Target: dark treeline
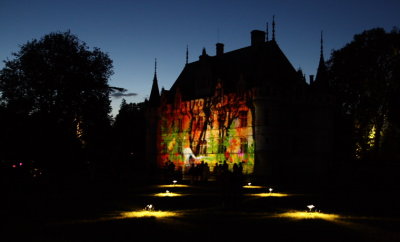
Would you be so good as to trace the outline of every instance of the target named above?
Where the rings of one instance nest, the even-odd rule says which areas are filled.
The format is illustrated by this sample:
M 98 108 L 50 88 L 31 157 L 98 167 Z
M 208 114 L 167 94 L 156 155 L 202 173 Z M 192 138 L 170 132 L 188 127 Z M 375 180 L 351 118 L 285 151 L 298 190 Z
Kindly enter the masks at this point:
M 0 170 L 3 184 L 12 181 L 15 169 L 20 169 L 22 175 L 18 175 L 18 180 L 46 177 L 52 181 L 91 181 L 102 180 L 119 182 L 134 181 L 141 177 L 145 177 L 148 168 L 145 161 L 146 140 L 145 133 L 145 103 L 137 104 L 122 102 L 119 113 L 114 120 L 110 115 L 110 94 L 124 89 L 109 86 L 108 81 L 113 72 L 112 59 L 97 48 L 91 50 L 74 35 L 69 32 L 48 34 L 39 40 L 33 40 L 21 46 L 19 52 L 13 54 L 13 59 L 5 61 L 5 66 L 0 72 Z M 347 171 L 352 174 L 372 174 L 381 168 L 399 166 L 400 159 L 400 33 L 396 28 L 390 32 L 377 28 L 355 35 L 353 40 L 341 49 L 333 52 L 327 64 L 326 77 L 328 81 L 326 87 L 335 99 L 335 152 L 335 171 Z M 360 169 L 367 169 L 370 173 L 366 173 Z
M 123 98 L 118 115 L 116 116 L 113 124 L 112 141 L 112 152 L 113 156 L 112 159 L 115 163 L 118 178 L 123 181 L 136 181 L 139 179 L 145 179 L 149 170 L 146 161 L 145 153 L 146 145 L 146 140 L 145 136 L 146 132 L 145 108 L 144 103 L 128 103 Z
M 348 177 L 354 182 L 368 184 L 395 184 L 395 178 L 400 170 L 400 65 L 400 34 L 398 29 L 394 28 L 390 33 L 381 28 L 375 28 L 356 35 L 353 40 L 341 49 L 332 52 L 331 57 L 327 63 L 327 78 L 329 82 L 329 91 L 334 95 L 336 112 L 335 123 L 335 147 L 336 155 L 334 164 L 339 176 L 347 172 Z
M 16 180 L 21 181 L 21 177 L 29 176 L 35 180 L 44 179 L 52 183 L 79 182 L 91 180 L 100 180 L 117 176 L 122 165 L 121 161 L 128 162 L 129 157 L 141 158 L 136 147 L 143 147 L 142 143 L 138 145 L 136 137 L 143 129 L 139 123 L 135 123 L 139 114 L 131 113 L 140 109 L 124 103 L 114 125 L 112 125 L 110 93 L 121 92 L 122 88 L 111 87 L 108 83 L 110 77 L 113 73 L 112 61 L 107 54 L 96 48 L 91 49 L 74 35 L 69 32 L 48 34 L 39 40 L 32 40 L 21 46 L 19 52 L 13 54 L 13 59 L 4 61 L 5 66 L 0 72 L 0 163 L 2 181 L 7 182 L 8 178 L 13 179 L 14 174 L 25 174 L 17 176 Z M 126 124 L 130 122 L 135 128 L 137 133 L 131 132 L 132 128 Z

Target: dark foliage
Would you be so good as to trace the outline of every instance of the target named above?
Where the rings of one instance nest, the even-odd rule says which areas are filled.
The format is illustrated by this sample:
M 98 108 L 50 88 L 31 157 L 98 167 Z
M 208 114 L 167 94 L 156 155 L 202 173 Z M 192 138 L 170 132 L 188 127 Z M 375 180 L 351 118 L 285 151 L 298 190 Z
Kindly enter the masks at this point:
M 399 117 L 400 103 L 400 34 L 398 29 L 393 29 L 390 33 L 381 28 L 377 28 L 355 35 L 353 41 L 341 49 L 333 52 L 328 64 L 330 83 L 337 101 L 339 113 L 343 120 L 348 120 L 351 125 L 347 138 L 355 159 L 360 160 L 377 160 L 382 159 L 388 161 L 400 160 L 400 121 Z
M 121 179 L 132 179 L 136 176 L 140 176 L 142 172 L 144 174 L 146 169 L 145 158 L 145 139 L 146 141 L 145 132 L 145 114 L 144 103 L 128 103 L 123 98 L 119 112 L 115 119 L 113 126 L 113 156 L 114 164 L 117 168 L 118 174 Z
M 49 174 L 70 173 L 87 170 L 89 163 L 103 156 L 110 127 L 110 120 L 109 113 L 111 109 L 109 96 L 111 89 L 108 84 L 109 77 L 113 74 L 112 67 L 112 60 L 98 48 L 90 49 L 74 35 L 69 32 L 51 33 L 38 40 L 32 40 L 21 46 L 19 52 L 13 54 L 14 59 L 5 61 L 5 66 L 0 72 L 0 87 L 2 110 L 2 125 L 1 150 L 0 159 L 24 159 L 32 161 L 49 170 Z

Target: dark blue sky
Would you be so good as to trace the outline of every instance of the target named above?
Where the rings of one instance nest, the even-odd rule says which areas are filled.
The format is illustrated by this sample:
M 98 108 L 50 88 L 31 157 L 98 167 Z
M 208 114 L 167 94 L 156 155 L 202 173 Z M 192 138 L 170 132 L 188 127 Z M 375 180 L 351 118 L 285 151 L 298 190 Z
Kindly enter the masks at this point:
M 320 31 L 324 30 L 324 43 L 325 59 L 329 58 L 331 50 L 340 48 L 352 40 L 353 35 L 374 27 L 382 27 L 389 31 L 395 26 L 400 27 L 400 0 L 360 1 L 350 0 L 344 1 L 300 0 L 253 1 L 226 0 L 222 1 L 176 0 L 165 1 L 147 0 L 139 1 L 131 0 L 0 0 L 0 61 L 11 57 L 11 53 L 18 51 L 20 45 L 54 31 L 65 31 L 70 30 L 90 47 L 98 47 L 109 54 L 114 63 L 114 74 L 111 79 L 110 85 L 127 88 L 129 93 L 137 93 L 136 96 L 126 97 L 128 102 L 140 102 L 149 95 L 154 71 L 154 58 L 158 60 L 158 73 L 159 86 L 169 89 L 180 73 L 185 63 L 186 46 L 189 45 L 189 62 L 196 61 L 204 46 L 210 56 L 215 54 L 215 43 L 220 42 L 225 43 L 225 51 L 230 51 L 250 45 L 250 31 L 256 29 L 265 30 L 266 22 L 271 22 L 274 14 L 276 23 L 276 39 L 281 48 L 296 69 L 301 68 L 306 75 L 315 74 L 319 58 Z M 113 99 L 114 115 L 122 99 Z

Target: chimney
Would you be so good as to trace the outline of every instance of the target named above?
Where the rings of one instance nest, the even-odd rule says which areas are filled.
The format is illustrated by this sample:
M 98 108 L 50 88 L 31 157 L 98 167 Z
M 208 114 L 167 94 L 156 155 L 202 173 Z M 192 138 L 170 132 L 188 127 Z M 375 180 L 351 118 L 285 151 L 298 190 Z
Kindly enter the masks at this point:
M 217 43 L 216 46 L 216 56 L 222 56 L 224 52 L 224 44 L 220 43 Z
M 253 30 L 251 33 L 251 46 L 256 46 L 261 44 L 265 42 L 265 32 L 263 31 L 257 30 Z
M 309 84 L 312 85 L 314 81 L 314 75 L 310 75 L 309 78 Z

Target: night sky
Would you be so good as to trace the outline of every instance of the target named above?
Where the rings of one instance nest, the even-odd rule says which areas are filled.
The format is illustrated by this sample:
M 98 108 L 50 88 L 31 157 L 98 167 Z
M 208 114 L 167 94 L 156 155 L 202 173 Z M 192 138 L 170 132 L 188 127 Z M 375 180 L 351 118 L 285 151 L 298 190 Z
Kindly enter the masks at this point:
M 276 39 L 281 48 L 296 69 L 301 68 L 306 75 L 315 74 L 319 58 L 320 31 L 324 31 L 324 44 L 325 58 L 328 59 L 331 51 L 342 47 L 352 40 L 353 35 L 374 27 L 382 27 L 389 31 L 395 26 L 400 27 L 400 0 L 361 1 L 335 1 L 307 0 L 309 1 L 287 0 L 266 1 L 238 0 L 223 1 L 175 0 L 163 1 L 107 0 L 0 0 L 0 60 L 12 58 L 11 53 L 19 50 L 19 46 L 33 39 L 38 39 L 51 32 L 69 30 L 91 48 L 96 47 L 107 53 L 114 62 L 114 73 L 109 85 L 127 88 L 129 96 L 125 97 L 128 102 L 140 102 L 149 96 L 154 70 L 154 59 L 157 58 L 157 73 L 160 87 L 169 89 L 178 76 L 185 64 L 187 45 L 189 50 L 189 62 L 197 61 L 203 46 L 209 55 L 215 55 L 215 43 L 220 42 L 225 44 L 225 52 L 248 46 L 250 45 L 250 31 L 256 29 L 265 30 L 267 22 L 271 23 L 274 14 L 276 25 Z M 121 99 L 114 98 L 112 104 L 114 109 L 113 114 L 117 112 Z M 0 69 L 5 65 L 1 62 Z

